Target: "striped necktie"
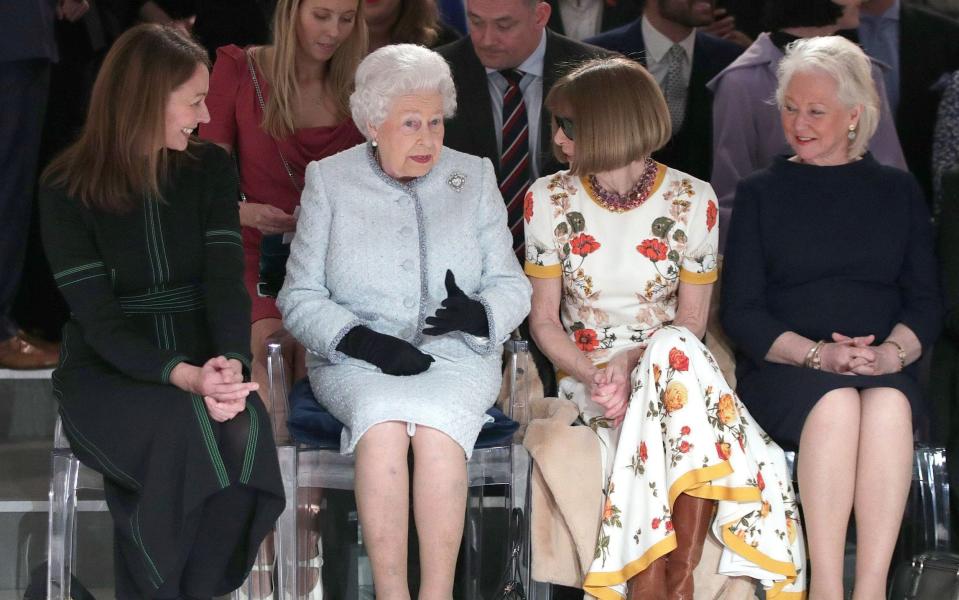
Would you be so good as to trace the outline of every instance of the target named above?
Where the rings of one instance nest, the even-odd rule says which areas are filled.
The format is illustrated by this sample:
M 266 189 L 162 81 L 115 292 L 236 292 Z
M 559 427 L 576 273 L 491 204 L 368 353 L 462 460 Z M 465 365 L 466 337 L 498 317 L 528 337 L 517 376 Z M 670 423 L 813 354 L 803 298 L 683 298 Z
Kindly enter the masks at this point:
M 513 248 L 521 262 L 525 259 L 525 241 L 523 227 L 523 208 L 525 194 L 530 185 L 531 175 L 529 149 L 529 132 L 527 112 L 519 84 L 523 76 L 522 72 L 515 70 L 504 70 L 499 73 L 506 79 L 508 86 L 503 97 L 502 141 L 500 161 L 500 176 L 499 188 L 507 207 L 508 223 L 513 239 Z

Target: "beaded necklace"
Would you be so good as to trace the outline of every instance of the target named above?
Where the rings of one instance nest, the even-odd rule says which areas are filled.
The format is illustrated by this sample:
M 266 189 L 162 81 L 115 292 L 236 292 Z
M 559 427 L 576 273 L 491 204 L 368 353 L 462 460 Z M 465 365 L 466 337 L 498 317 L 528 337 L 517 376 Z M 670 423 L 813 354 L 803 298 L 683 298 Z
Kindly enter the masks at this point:
M 649 197 L 655 184 L 658 173 L 658 164 L 650 158 L 646 158 L 644 170 L 638 181 L 627 193 L 623 194 L 608 190 L 600 185 L 594 174 L 583 178 L 584 187 L 592 199 L 601 206 L 613 212 L 626 212 L 643 204 Z

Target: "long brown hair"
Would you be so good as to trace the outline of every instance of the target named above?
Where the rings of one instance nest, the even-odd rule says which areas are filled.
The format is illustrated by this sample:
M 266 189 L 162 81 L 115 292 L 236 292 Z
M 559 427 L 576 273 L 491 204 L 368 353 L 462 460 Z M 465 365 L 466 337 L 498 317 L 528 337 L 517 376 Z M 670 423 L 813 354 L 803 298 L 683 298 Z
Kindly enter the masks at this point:
M 191 78 L 200 64 L 210 68 L 207 53 L 201 46 L 174 28 L 144 24 L 131 28 L 118 38 L 108 53 L 94 84 L 86 121 L 78 140 L 52 161 L 43 173 L 42 181 L 45 185 L 64 188 L 69 195 L 78 198 L 85 206 L 112 212 L 123 212 L 135 206 L 143 194 L 159 199 L 161 183 L 166 176 L 171 153 L 164 145 L 165 108 L 171 92 Z
M 435 0 L 401 0 L 401 12 L 391 31 L 390 39 L 391 43 L 411 43 L 431 47 L 435 44 L 439 36 L 439 12 Z
M 301 0 L 279 0 L 274 11 L 273 22 L 273 52 L 268 67 L 271 88 L 261 126 L 272 137 L 279 139 L 292 134 L 296 127 L 294 107 L 300 91 L 295 72 L 296 52 L 299 43 L 296 27 Z M 357 0 L 356 19 L 352 31 L 334 53 L 327 68 L 327 79 L 339 118 L 344 119 L 350 115 L 349 96 L 353 89 L 355 70 L 367 52 L 368 36 L 363 13 L 363 0 Z M 259 58 L 265 55 L 261 52 L 255 55 Z

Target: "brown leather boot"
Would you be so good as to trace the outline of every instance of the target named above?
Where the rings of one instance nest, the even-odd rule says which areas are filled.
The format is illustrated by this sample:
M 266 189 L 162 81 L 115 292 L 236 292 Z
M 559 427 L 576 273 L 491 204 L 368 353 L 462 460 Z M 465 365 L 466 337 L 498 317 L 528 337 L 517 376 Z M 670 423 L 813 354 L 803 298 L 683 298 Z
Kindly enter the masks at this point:
M 643 570 L 629 579 L 627 583 L 628 589 L 627 600 L 663 600 L 666 596 L 666 589 L 667 557 L 665 556 L 657 559 Z
M 712 518 L 715 501 L 693 497 L 683 493 L 675 501 L 672 513 L 672 521 L 678 546 L 664 558 L 668 558 L 666 566 L 666 594 L 662 597 L 668 600 L 694 600 L 694 582 L 693 573 L 701 558 L 706 535 Z

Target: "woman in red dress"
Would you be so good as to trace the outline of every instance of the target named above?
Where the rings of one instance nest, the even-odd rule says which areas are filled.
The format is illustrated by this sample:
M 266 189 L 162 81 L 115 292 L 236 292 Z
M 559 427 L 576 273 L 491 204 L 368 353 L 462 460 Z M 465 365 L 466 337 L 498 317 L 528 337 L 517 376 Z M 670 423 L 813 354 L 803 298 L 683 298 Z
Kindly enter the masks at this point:
M 296 227 L 295 209 L 299 206 L 306 165 L 365 141 L 351 120 L 348 102 L 356 69 L 367 50 L 368 38 L 361 0 L 279 0 L 274 13 L 274 44 L 243 49 L 234 45 L 219 47 L 206 100 L 211 120 L 200 127 L 200 137 L 218 144 L 234 154 L 238 164 L 241 198 L 240 210 L 245 262 L 244 280 L 252 301 L 252 379 L 266 390 L 266 341 L 272 336 L 283 336 L 288 379 L 305 377 L 304 349 L 286 334 L 274 298 L 282 284 L 290 239 Z M 272 407 L 274 423 L 285 429 L 286 405 Z M 278 441 L 286 436 L 278 431 Z
M 366 52 L 367 35 L 362 16 L 362 3 L 355 0 L 279 0 L 274 15 L 274 45 L 242 49 L 233 45 L 218 48 L 207 101 L 212 120 L 200 128 L 200 136 L 233 152 L 238 162 L 241 195 L 246 197 L 239 207 L 246 263 L 245 281 L 253 302 L 252 325 L 253 379 L 266 389 L 265 348 L 267 338 L 281 331 L 283 325 L 274 297 L 282 283 L 283 265 L 290 235 L 296 227 L 295 209 L 299 204 L 306 165 L 364 141 L 349 116 L 348 99 L 357 65 Z M 305 376 L 301 346 L 286 360 L 297 377 Z M 285 424 L 285 415 L 276 414 L 273 420 Z

